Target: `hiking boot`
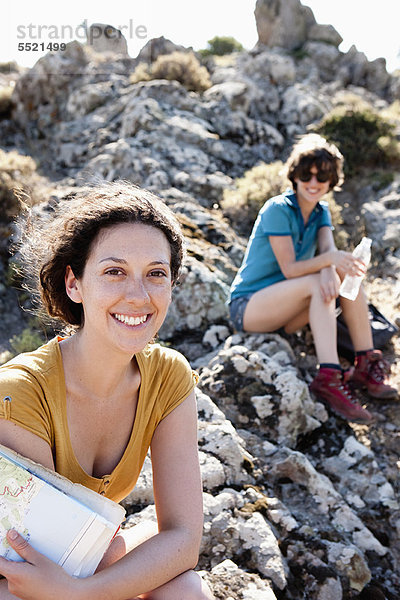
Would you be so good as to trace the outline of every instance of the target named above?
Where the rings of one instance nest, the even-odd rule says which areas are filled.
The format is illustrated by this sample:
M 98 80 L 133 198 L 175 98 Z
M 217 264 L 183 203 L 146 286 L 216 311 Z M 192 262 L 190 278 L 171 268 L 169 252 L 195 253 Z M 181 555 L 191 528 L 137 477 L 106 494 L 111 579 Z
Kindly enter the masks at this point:
M 364 355 L 356 356 L 355 361 L 355 367 L 350 380 L 356 385 L 367 390 L 368 393 L 371 397 L 379 399 L 393 399 L 398 397 L 398 391 L 384 381 L 390 372 L 390 364 L 384 359 L 380 350 L 370 350 Z
M 315 378 L 310 385 L 310 390 L 319 398 L 328 404 L 332 411 L 347 420 L 359 423 L 372 423 L 372 415 L 358 403 L 347 384 L 344 373 L 338 369 L 323 367 Z

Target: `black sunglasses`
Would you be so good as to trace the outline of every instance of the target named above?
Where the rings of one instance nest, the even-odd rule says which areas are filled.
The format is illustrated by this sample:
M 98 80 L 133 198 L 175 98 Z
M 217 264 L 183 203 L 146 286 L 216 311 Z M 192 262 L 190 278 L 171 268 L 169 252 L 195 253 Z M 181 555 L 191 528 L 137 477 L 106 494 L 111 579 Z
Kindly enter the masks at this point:
M 329 171 L 318 171 L 315 175 L 318 182 L 323 183 L 324 183 L 330 180 L 332 175 Z M 299 180 L 303 182 L 309 182 L 314 174 L 311 173 L 310 170 L 306 170 L 301 172 L 298 176 Z

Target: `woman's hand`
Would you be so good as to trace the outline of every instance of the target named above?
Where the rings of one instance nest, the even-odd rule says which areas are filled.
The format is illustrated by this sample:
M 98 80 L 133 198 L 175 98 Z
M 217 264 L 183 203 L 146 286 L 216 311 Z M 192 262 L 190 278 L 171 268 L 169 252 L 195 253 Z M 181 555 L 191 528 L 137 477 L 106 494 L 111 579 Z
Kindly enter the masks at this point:
M 26 540 L 14 530 L 10 530 L 7 534 L 7 540 L 11 547 L 27 562 L 16 562 L 0 557 L 0 573 L 7 578 L 9 592 L 22 600 L 68 600 L 72 598 L 76 600 L 83 598 L 81 587 L 82 580 L 76 579 L 70 576 L 58 565 L 32 548 Z
M 352 253 L 339 250 L 331 250 L 329 254 L 331 261 L 331 265 L 335 266 L 343 277 L 347 274 L 354 276 L 361 276 L 365 275 L 367 269 L 364 263 L 358 259 L 353 256 Z
M 339 293 L 340 284 L 341 282 L 339 277 L 334 266 L 321 269 L 320 274 L 320 284 L 321 294 L 324 302 L 328 303 L 332 300 L 338 297 Z

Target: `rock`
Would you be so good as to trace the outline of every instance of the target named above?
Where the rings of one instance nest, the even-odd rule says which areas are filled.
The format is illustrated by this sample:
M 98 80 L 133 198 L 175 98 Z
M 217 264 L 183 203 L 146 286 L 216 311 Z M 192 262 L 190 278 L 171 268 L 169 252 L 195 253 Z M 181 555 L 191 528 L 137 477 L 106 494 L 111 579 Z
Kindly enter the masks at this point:
M 70 116 L 82 116 L 92 111 L 111 99 L 116 96 L 115 85 L 113 82 L 100 82 L 96 84 L 89 84 L 74 91 L 70 94 L 67 102 L 66 109 Z
M 322 585 L 318 593 L 317 600 L 341 600 L 343 597 L 343 593 L 341 584 L 339 579 L 332 578 L 328 578 Z
M 390 81 L 390 76 L 386 69 L 386 60 L 383 58 L 378 58 L 368 63 L 367 67 L 366 82 L 366 87 L 371 91 L 377 93 L 381 93 L 385 90 L 388 85 Z
M 242 60 L 242 70 L 245 75 L 268 80 L 275 85 L 287 85 L 295 81 L 296 73 L 295 63 L 292 57 L 280 53 L 275 50 L 271 50 L 265 49 L 259 53 L 254 57 L 249 57 L 247 61 Z
M 241 110 L 247 114 L 250 104 L 250 100 L 248 92 L 248 87 L 244 82 L 236 81 L 227 81 L 222 83 L 214 85 L 204 92 L 204 97 L 207 99 L 219 101 L 223 99 L 227 101 L 232 110 Z
M 298 83 L 286 89 L 282 96 L 282 109 L 279 117 L 281 122 L 286 125 L 289 132 L 294 132 L 303 130 L 306 125 L 319 119 L 330 109 L 329 100 L 325 98 L 321 98 L 317 95 L 310 94 L 308 89 Z
M 231 490 L 227 489 L 214 498 L 204 494 L 205 532 L 202 544 L 202 554 L 208 555 L 211 551 L 218 562 L 218 556 L 223 554 L 225 558 L 237 559 L 247 550 L 251 555 L 251 561 L 256 569 L 273 582 L 279 589 L 283 589 L 286 585 L 287 568 L 272 530 L 266 519 L 259 513 L 250 514 L 239 510 L 244 504 L 247 494 L 240 494 Z
M 330 44 L 336 47 L 336 48 L 342 43 L 343 39 L 342 37 L 336 30 L 332 25 L 325 25 L 316 23 L 312 25 L 308 31 L 308 40 L 318 42 L 322 42 L 326 44 Z
M 128 56 L 127 45 L 126 39 L 120 30 L 108 24 L 94 23 L 89 27 L 89 31 L 87 33 L 87 44 L 96 52 L 102 53 L 108 52 L 125 56 Z
M 400 247 L 400 178 L 397 177 L 391 185 L 380 193 L 377 199 L 363 204 L 361 211 L 365 224 L 367 235 L 373 239 L 373 247 L 379 251 L 390 251 L 392 252 Z
M 328 557 L 330 562 L 333 563 L 340 573 L 344 574 L 348 577 L 351 588 L 360 592 L 371 579 L 371 573 L 365 560 L 356 547 L 343 546 L 342 544 L 330 542 L 329 545 Z
M 300 0 L 257 0 L 255 11 L 256 25 L 259 38 L 257 43 L 269 46 L 280 46 L 284 48 L 293 49 L 297 48 L 305 42 L 308 36 L 308 31 L 315 23 L 315 19 L 311 9 L 301 4 Z
M 164 339 L 168 339 L 178 332 L 202 329 L 206 323 L 218 321 L 228 316 L 226 302 L 229 287 L 223 280 L 223 276 L 216 271 L 210 271 L 206 265 L 193 258 L 189 257 L 182 275 L 182 285 L 175 289 L 173 296 L 173 301 L 163 325 L 160 330 L 160 334 Z
M 270 441 L 282 443 L 291 446 L 295 445 L 298 435 L 315 429 L 328 417 L 322 405 L 311 400 L 306 385 L 298 379 L 296 371 L 291 365 L 293 358 L 289 345 L 275 334 L 269 334 L 254 336 L 237 334 L 227 339 L 224 346 L 201 372 L 200 386 L 217 404 L 237 427 L 256 428 L 257 432 L 262 432 Z
M 333 45 L 332 45 L 317 41 L 308 41 L 304 46 L 304 51 L 310 55 L 317 66 L 319 70 L 320 77 L 322 81 L 330 81 L 334 78 L 334 74 L 337 68 L 337 64 L 340 58 L 340 51 Z
M 247 573 L 241 569 L 230 559 L 226 559 L 212 568 L 210 573 L 204 571 L 200 571 L 201 576 L 212 585 L 213 591 L 217 598 L 227 600 L 231 600 L 236 597 L 240 597 L 243 600 L 276 600 L 276 597 L 270 584 L 255 574 L 251 574 Z
M 160 36 L 162 37 L 150 39 L 140 51 L 136 58 L 137 63 L 143 62 L 147 63 L 151 63 L 155 61 L 160 55 L 170 54 L 176 51 L 183 52 L 187 52 L 192 51 L 192 48 L 187 48 L 183 46 L 175 44 L 170 40 L 165 38 L 164 36 Z
M 354 85 L 362 85 L 365 80 L 366 71 L 367 71 L 368 60 L 365 54 L 358 51 L 354 44 L 343 57 L 340 62 L 340 66 L 342 71 L 347 73 L 347 80 L 344 82 L 348 84 L 350 83 Z

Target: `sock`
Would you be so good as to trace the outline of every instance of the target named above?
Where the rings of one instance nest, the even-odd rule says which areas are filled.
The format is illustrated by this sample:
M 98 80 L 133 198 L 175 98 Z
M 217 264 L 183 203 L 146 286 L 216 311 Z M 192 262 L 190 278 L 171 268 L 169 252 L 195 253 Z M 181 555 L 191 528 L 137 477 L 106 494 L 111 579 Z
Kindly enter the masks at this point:
M 367 354 L 367 352 L 369 352 L 373 350 L 373 348 L 369 348 L 371 349 L 360 351 L 358 351 L 354 354 L 357 356 L 363 356 Z
M 341 366 L 337 363 L 320 363 L 319 368 L 328 368 L 333 369 L 342 370 Z

